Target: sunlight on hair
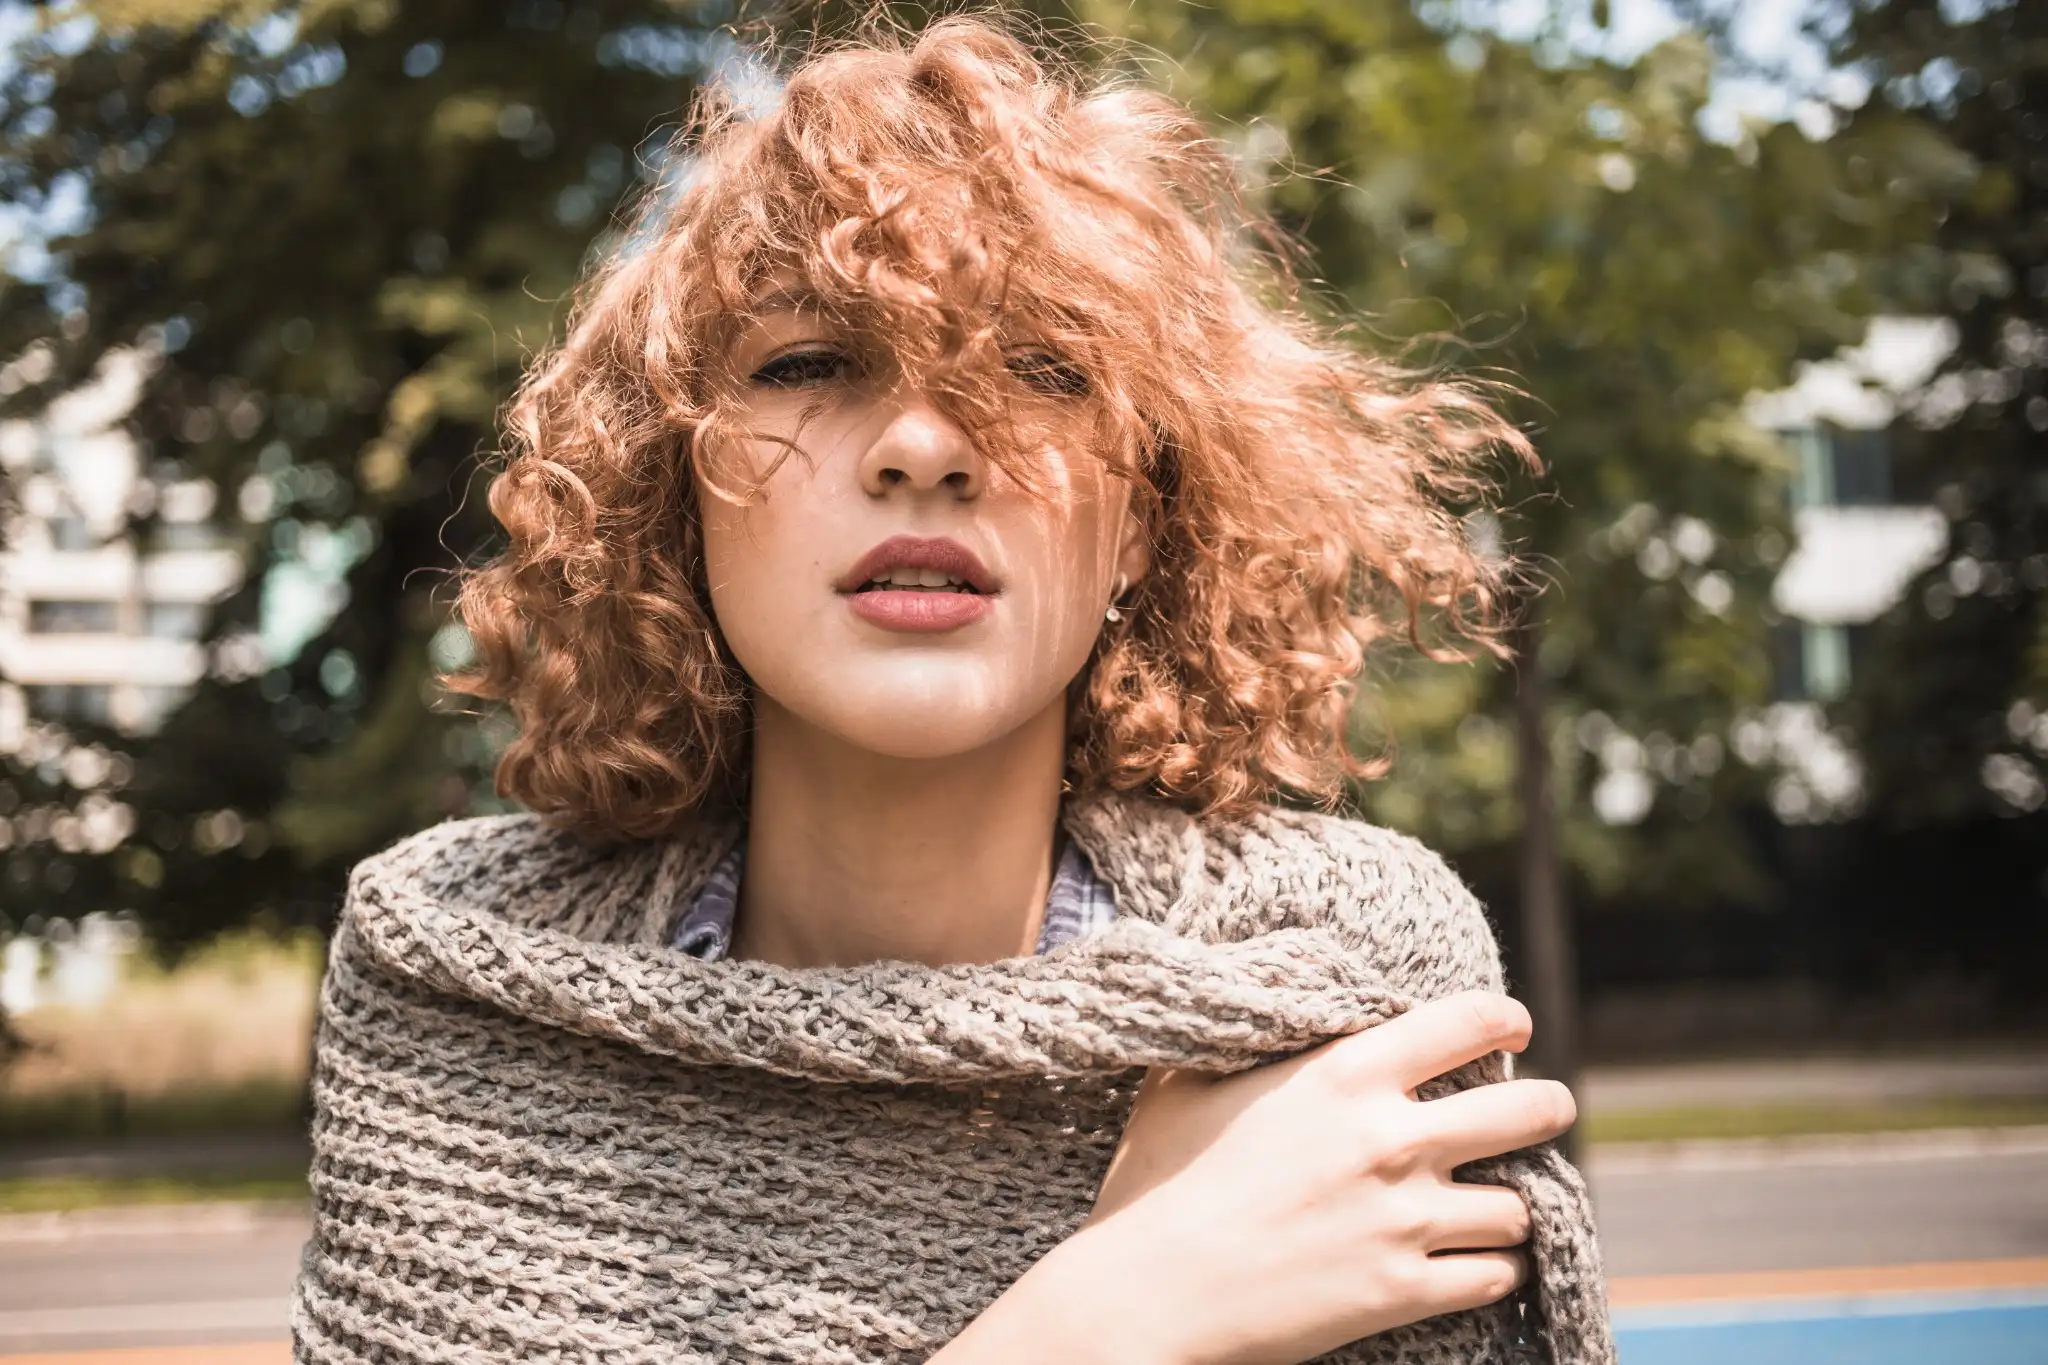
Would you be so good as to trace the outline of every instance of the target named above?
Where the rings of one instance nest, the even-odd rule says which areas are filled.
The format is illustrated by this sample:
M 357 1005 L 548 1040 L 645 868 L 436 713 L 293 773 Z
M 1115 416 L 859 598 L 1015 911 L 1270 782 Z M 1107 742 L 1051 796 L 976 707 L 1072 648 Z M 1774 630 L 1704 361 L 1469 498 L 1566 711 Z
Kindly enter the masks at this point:
M 1475 548 L 1462 518 L 1487 500 L 1497 459 L 1534 459 L 1488 384 L 1405 368 L 1361 349 L 1356 334 L 1312 314 L 1274 225 L 1241 191 L 1239 156 L 1185 107 L 1123 75 L 1090 73 L 1040 35 L 1028 42 L 990 19 L 954 17 L 912 34 L 877 28 L 797 56 L 778 79 L 766 58 L 738 60 L 700 99 L 642 207 L 633 247 L 601 262 L 581 290 L 566 342 L 535 364 L 510 412 L 508 459 L 489 497 L 509 547 L 466 579 L 461 605 L 479 663 L 447 680 L 457 691 L 509 701 L 524 730 L 501 760 L 499 789 L 587 829 L 637 836 L 669 832 L 744 779 L 749 692 L 705 598 L 697 492 L 747 496 L 715 453 L 743 446 L 746 377 L 732 372 L 731 343 L 778 272 L 816 301 L 851 348 L 925 388 L 993 464 L 1030 487 L 1043 477 L 1004 348 L 1020 323 L 1084 383 L 1096 453 L 1129 483 L 1154 545 L 1155 570 L 1137 585 L 1078 688 L 1069 771 L 1074 788 L 1143 789 L 1202 812 L 1237 811 L 1284 794 L 1328 801 L 1385 761 L 1346 750 L 1344 717 L 1368 650 L 1391 633 L 1442 655 L 1491 646 L 1509 563 Z

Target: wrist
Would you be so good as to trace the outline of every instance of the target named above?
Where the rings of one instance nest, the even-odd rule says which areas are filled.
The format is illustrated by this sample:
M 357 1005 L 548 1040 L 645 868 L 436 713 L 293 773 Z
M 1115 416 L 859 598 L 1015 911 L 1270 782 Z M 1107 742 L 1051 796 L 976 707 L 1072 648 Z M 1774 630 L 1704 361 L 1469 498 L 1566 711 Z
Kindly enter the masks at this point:
M 1090 1358 L 1125 1365 L 1216 1365 L 1190 1295 L 1166 1273 L 1159 1250 L 1169 1242 L 1148 1233 L 1144 1220 L 1126 1208 L 1099 1222 L 1090 1221 L 1039 1263 L 1045 1270 L 1046 1303 L 1072 1325 L 1073 1334 L 1089 1342 Z
M 1187 1306 L 1173 1303 L 1153 1285 L 1140 1239 L 1114 1219 L 1087 1224 L 1051 1250 L 931 1361 L 930 1365 L 1030 1365 L 1054 1359 L 1066 1365 L 1209 1365 L 1197 1355 L 1184 1330 Z

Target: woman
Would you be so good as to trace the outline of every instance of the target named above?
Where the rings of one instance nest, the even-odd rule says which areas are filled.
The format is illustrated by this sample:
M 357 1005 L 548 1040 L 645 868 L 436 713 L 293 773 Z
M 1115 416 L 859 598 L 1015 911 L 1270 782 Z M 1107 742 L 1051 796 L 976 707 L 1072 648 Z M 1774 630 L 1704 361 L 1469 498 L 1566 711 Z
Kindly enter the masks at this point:
M 1482 912 L 1440 860 L 1398 835 L 1275 803 L 1331 800 L 1371 767 L 1345 751 L 1342 725 L 1367 645 L 1426 616 L 1483 640 L 1498 581 L 1444 503 L 1477 495 L 1481 460 L 1522 441 L 1469 390 L 1403 375 L 1346 349 L 1304 315 L 1233 192 L 1229 158 L 1165 98 L 1056 72 L 985 20 L 959 19 L 805 60 L 764 115 L 707 104 L 687 140 L 685 189 L 589 282 L 564 345 L 536 366 L 511 413 L 512 455 L 490 496 L 509 546 L 466 581 L 461 606 L 480 655 L 457 689 L 509 702 L 522 724 L 498 783 L 538 814 L 448 823 L 359 867 L 322 996 L 314 1227 L 293 1313 L 300 1360 L 1230 1361 L 1611 1359 L 1596 1256 L 1577 1177 L 1545 1146 L 1574 1116 L 1561 1086 L 1506 1079 L 1500 1054 L 1527 1042 Z

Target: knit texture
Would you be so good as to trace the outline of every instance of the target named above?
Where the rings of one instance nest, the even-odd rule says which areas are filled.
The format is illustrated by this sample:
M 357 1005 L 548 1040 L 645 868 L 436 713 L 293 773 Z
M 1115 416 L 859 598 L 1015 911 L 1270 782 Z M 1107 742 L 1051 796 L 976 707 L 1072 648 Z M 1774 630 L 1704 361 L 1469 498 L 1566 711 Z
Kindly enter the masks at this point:
M 1116 894 L 1120 916 L 1108 929 L 1040 956 L 940 969 L 896 962 L 798 971 L 755 961 L 701 962 L 666 947 L 682 909 L 738 835 L 735 826 L 707 820 L 686 837 L 597 849 L 525 815 L 452 821 L 412 837 L 356 867 L 323 987 L 315 1072 L 314 1225 L 293 1300 L 297 1362 L 907 1362 L 924 1360 L 1086 1218 L 1145 1066 L 1240 1070 L 1382 1022 L 1420 999 L 1502 984 L 1497 948 L 1480 907 L 1440 859 L 1412 840 L 1360 823 L 1278 809 L 1231 822 L 1203 821 L 1146 799 L 1104 796 L 1069 803 L 1063 821 Z M 1533 1210 L 1534 1283 L 1507 1302 L 1386 1332 L 1323 1358 L 1380 1365 L 1611 1365 L 1603 1280 L 1583 1182 L 1547 1145 L 1467 1168 L 1460 1175 L 1516 1188 Z M 1497 1056 L 1441 1079 L 1426 1094 L 1503 1079 Z

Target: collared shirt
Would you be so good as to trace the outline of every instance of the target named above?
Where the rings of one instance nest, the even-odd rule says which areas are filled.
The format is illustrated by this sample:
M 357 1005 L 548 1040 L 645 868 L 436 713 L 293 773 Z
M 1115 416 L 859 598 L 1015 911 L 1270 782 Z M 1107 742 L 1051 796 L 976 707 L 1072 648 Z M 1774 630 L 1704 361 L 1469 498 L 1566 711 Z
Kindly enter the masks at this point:
M 1106 927 L 1117 916 L 1114 889 L 1099 878 L 1080 847 L 1070 840 L 1064 846 L 1054 872 L 1035 953 L 1041 954 Z M 729 953 L 745 856 L 745 841 L 743 837 L 715 866 L 673 935 L 670 945 L 683 953 L 707 961 L 723 960 Z

